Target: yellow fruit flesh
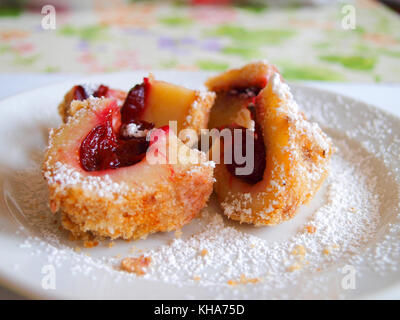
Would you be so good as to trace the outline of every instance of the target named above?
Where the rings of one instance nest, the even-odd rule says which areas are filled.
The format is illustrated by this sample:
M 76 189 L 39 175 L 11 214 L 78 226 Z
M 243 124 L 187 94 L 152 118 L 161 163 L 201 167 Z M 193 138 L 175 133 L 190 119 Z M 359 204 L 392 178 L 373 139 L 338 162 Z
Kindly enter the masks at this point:
M 173 120 L 177 121 L 178 134 L 182 128 L 188 114 L 189 108 L 196 99 L 196 95 L 195 91 L 186 88 L 161 81 L 151 80 L 151 86 L 147 97 L 145 113 L 142 118 L 142 120 L 153 122 L 156 127 L 161 127 L 169 124 L 169 121 Z

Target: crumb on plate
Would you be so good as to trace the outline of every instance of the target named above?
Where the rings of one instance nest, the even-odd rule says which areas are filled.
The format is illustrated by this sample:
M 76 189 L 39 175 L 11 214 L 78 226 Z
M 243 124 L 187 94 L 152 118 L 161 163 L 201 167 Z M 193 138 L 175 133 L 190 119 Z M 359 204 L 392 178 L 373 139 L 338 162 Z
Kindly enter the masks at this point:
M 127 272 L 134 273 L 138 275 L 143 275 L 146 273 L 145 270 L 150 264 L 151 262 L 151 257 L 146 257 L 143 255 L 139 256 L 141 257 L 136 258 L 130 257 L 124 258 L 121 262 L 121 269 Z
M 227 283 L 228 285 L 235 286 L 239 284 L 255 284 L 261 282 L 263 279 L 259 277 L 253 278 L 247 278 L 243 273 L 240 277 L 240 280 L 228 280 Z
M 98 241 L 94 241 L 88 240 L 86 241 L 84 241 L 83 246 L 86 248 L 92 248 L 98 246 L 99 242 Z
M 302 268 L 300 264 L 296 262 L 297 263 L 295 263 L 292 265 L 288 267 L 288 271 L 291 272 L 293 272 L 301 269 Z
M 313 225 L 307 225 L 306 227 L 306 231 L 311 234 L 315 233 L 316 231 L 316 227 Z

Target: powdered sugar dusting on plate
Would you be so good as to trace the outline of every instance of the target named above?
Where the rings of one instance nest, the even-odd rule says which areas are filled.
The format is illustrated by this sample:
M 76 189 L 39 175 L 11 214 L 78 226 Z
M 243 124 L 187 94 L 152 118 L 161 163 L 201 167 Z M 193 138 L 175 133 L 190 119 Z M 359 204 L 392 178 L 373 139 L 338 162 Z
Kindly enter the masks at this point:
M 225 225 L 220 214 L 207 210 L 202 214 L 205 221 L 204 228 L 188 239 L 176 239 L 170 244 L 149 252 L 154 262 L 147 277 L 167 281 L 182 283 L 193 281 L 205 285 L 228 285 L 229 280 L 240 281 L 243 274 L 247 279 L 258 279 L 270 288 L 282 286 L 299 277 L 301 273 L 326 269 L 334 264 L 340 259 L 349 258 L 374 237 L 377 231 L 380 218 L 379 209 L 380 201 L 376 194 L 377 179 L 367 167 L 372 163 L 363 160 L 365 155 L 357 151 L 353 151 L 342 141 L 337 141 L 339 151 L 332 160 L 332 170 L 328 178 L 325 204 L 312 215 L 302 230 L 287 241 L 270 243 L 260 238 Z M 311 233 L 306 226 L 313 226 L 316 230 Z M 203 249 L 207 250 L 207 256 L 200 255 Z M 301 254 L 295 251 L 301 249 Z
M 219 212 L 209 208 L 203 210 L 197 230 L 188 238 L 179 238 L 143 253 L 152 257 L 152 263 L 144 278 L 151 280 L 162 281 L 182 285 L 194 283 L 201 286 L 220 287 L 220 290 L 230 290 L 244 279 L 252 279 L 263 286 L 264 294 L 268 291 L 272 295 L 274 289 L 288 286 L 306 274 L 328 269 L 343 260 L 348 260 L 361 251 L 377 234 L 380 218 L 380 200 L 376 189 L 378 182 L 372 165 L 374 158 L 359 150 L 349 146 L 345 140 L 334 140 L 339 151 L 333 156 L 331 172 L 327 180 L 324 205 L 314 212 L 301 230 L 288 240 L 279 242 L 270 242 L 242 231 L 234 226 L 227 226 Z M 114 257 L 89 257 L 62 243 L 59 238 L 63 238 L 55 221 L 56 217 L 48 212 L 46 200 L 46 188 L 37 169 L 30 171 L 30 189 L 21 188 L 13 195 L 20 205 L 30 225 L 40 230 L 41 238 L 28 238 L 20 247 L 27 250 L 33 247 L 41 247 L 44 251 L 37 251 L 33 254 L 47 254 L 48 262 L 59 266 L 66 261 L 74 263 L 70 272 L 84 274 L 90 277 L 95 269 L 103 269 L 117 278 L 122 277 L 132 278 L 136 276 L 116 270 L 119 259 Z M 28 176 L 25 171 L 16 177 L 16 183 L 23 183 Z M 207 254 L 202 254 L 206 250 Z
M 392 166 L 394 154 L 400 150 L 400 138 L 386 130 L 388 120 L 382 114 L 371 109 L 360 115 L 361 119 L 351 119 L 359 125 L 350 126 L 334 106 L 325 103 L 306 91 L 302 94 L 294 92 L 301 108 L 325 129 L 338 149 L 332 158 L 331 171 L 322 191 L 324 202 L 310 214 L 302 226 L 289 239 L 270 241 L 263 238 L 262 233 L 256 235 L 243 229 L 239 224 L 228 223 L 212 205 L 203 210 L 200 218 L 193 222 L 195 228 L 186 235 L 139 253 L 152 257 L 152 263 L 143 278 L 152 281 L 159 281 L 181 286 L 194 285 L 209 289 L 209 297 L 223 298 L 240 297 L 283 298 L 321 296 L 334 284 L 338 283 L 341 268 L 347 264 L 355 267 L 361 274 L 370 270 L 385 275 L 396 269 L 400 260 L 399 175 Z M 7 189 L 10 197 L 14 199 L 20 210 L 19 214 L 23 216 L 25 231 L 36 230 L 21 243 L 20 250 L 26 250 L 29 254 L 43 256 L 48 262 L 57 266 L 68 264 L 72 275 L 84 275 L 96 281 L 99 269 L 116 281 L 132 282 L 133 291 L 136 275 L 118 270 L 120 259 L 127 256 L 137 256 L 139 252 L 123 252 L 121 258 L 107 254 L 89 256 L 76 250 L 66 239 L 65 231 L 60 230 L 57 216 L 51 214 L 47 205 L 46 186 L 40 174 L 39 166 L 18 173 L 10 179 Z M 336 103 L 347 111 L 349 118 L 355 116 L 348 101 L 341 100 Z M 343 297 L 347 293 L 338 288 L 335 297 Z M 381 145 L 369 141 L 383 140 Z

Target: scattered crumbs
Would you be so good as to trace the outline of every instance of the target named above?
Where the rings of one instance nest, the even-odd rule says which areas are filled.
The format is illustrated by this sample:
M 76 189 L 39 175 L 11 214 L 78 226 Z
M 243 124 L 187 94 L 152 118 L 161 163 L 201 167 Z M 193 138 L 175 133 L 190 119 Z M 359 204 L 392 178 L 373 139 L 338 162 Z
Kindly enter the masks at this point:
M 202 278 L 198 276 L 194 276 L 193 279 L 195 281 L 200 281 L 201 279 Z
M 98 246 L 99 242 L 95 240 L 96 241 L 87 240 L 85 242 L 84 240 L 83 246 L 86 248 L 92 248 Z
M 207 255 L 208 254 L 208 250 L 207 249 L 203 249 L 201 252 L 201 254 L 203 257 Z
M 355 213 L 356 211 L 357 210 L 353 207 L 351 207 L 349 208 L 350 212 L 351 212 Z
M 316 228 L 314 225 L 308 225 L 305 227 L 307 232 L 311 234 L 315 233 L 317 229 Z
M 303 245 L 296 245 L 294 249 L 292 250 L 291 254 L 298 257 L 298 258 L 302 260 L 302 258 L 303 260 L 306 254 L 306 250 Z
M 243 273 L 240 278 L 240 283 L 243 284 L 247 284 L 249 283 L 254 284 L 262 281 L 262 278 L 259 277 L 255 278 L 250 278 L 246 277 Z
M 393 168 L 393 162 L 400 152 L 400 137 L 396 128 L 397 122 L 388 121 L 388 116 L 367 107 L 362 115 L 364 120 L 350 128 L 347 121 L 343 121 L 343 112 L 347 112 L 350 120 L 353 103 L 340 96 L 337 101 L 330 102 L 310 89 L 302 88 L 295 91 L 295 97 L 306 114 L 319 123 L 333 139 L 337 152 L 332 156 L 331 171 L 323 186 L 324 203 L 309 216 L 306 225 L 293 235 L 283 240 L 270 242 L 225 223 L 223 218 L 210 207 L 205 209 L 196 221 L 199 225 L 189 238 L 175 238 L 171 242 L 145 251 L 144 255 L 151 256 L 152 261 L 143 277 L 147 280 L 173 284 L 178 286 L 193 285 L 193 278 L 211 297 L 228 298 L 243 298 L 256 296 L 262 298 L 280 298 L 284 290 L 285 298 L 320 297 L 332 297 L 329 288 L 332 281 L 327 270 L 340 271 L 344 264 L 354 265 L 361 274 L 372 271 L 378 275 L 386 276 L 397 270 L 400 263 L 400 211 L 399 168 Z M 38 151 L 31 167 L 13 173 L 9 178 L 9 184 L 19 186 L 10 190 L 10 195 L 14 198 L 24 215 L 24 225 L 27 230 L 35 229 L 40 236 L 27 236 L 22 238 L 19 249 L 59 268 L 66 266 L 73 275 L 78 274 L 95 279 L 99 272 L 104 272 L 106 277 L 116 281 L 134 281 L 137 274 L 121 271 L 121 261 L 109 255 L 100 255 L 93 253 L 93 257 L 89 257 L 72 244 L 65 244 L 66 232 L 54 223 L 54 216 L 48 208 L 47 188 L 40 171 L 43 154 Z M 248 286 L 245 291 L 229 288 L 226 283 L 232 286 L 239 284 L 242 273 L 249 279 L 264 279 L 261 286 Z M 52 125 L 60 121 L 53 105 L 48 114 L 40 112 L 40 120 Z M 306 261 L 293 260 L 292 250 L 298 245 L 306 247 Z M 57 179 L 61 181 L 70 176 L 69 168 L 59 168 Z M 205 260 L 199 254 L 205 247 L 210 251 Z M 329 246 L 331 250 L 329 257 L 321 253 Z M 100 181 L 95 184 L 100 186 L 108 181 Z M 382 212 L 389 214 L 382 219 Z M 26 267 L 21 265 L 20 270 Z
M 325 248 L 323 250 L 323 254 L 325 255 L 329 255 L 331 251 L 329 250 L 331 249 Z
M 118 255 L 113 256 L 118 259 L 121 258 L 122 255 L 120 254 L 116 254 Z
M 297 263 L 295 263 L 288 267 L 288 270 L 289 272 L 293 272 L 301 269 L 302 268 L 300 264 L 296 262 Z
M 231 286 L 235 286 L 239 283 L 237 281 L 233 280 L 229 280 L 228 279 L 227 284 Z
M 121 262 L 121 269 L 127 272 L 131 273 L 135 273 L 137 275 L 141 275 L 139 276 L 146 274 L 145 269 L 150 265 L 151 261 L 151 257 L 142 255 L 140 257 L 136 258 L 130 257 L 124 258 Z
M 239 284 L 255 284 L 261 282 L 263 279 L 259 277 L 255 278 L 250 278 L 246 277 L 243 273 L 242 275 L 241 273 L 240 280 L 235 280 L 231 279 L 227 281 L 227 284 L 231 286 L 235 286 Z

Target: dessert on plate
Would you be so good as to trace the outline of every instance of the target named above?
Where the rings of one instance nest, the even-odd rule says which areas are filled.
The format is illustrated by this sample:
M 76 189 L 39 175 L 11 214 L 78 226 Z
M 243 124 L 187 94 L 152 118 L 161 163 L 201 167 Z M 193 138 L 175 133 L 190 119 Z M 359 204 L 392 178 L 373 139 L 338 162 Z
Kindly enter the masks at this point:
M 300 110 L 291 93 L 288 85 L 284 83 L 276 68 L 266 62 L 258 62 L 247 65 L 240 69 L 231 70 L 209 79 L 206 84 L 209 90 L 216 92 L 217 98 L 211 112 L 209 128 L 225 128 L 242 131 L 242 139 L 234 138 L 226 141 L 221 137 L 220 158 L 215 170 L 216 181 L 214 188 L 219 202 L 224 212 L 229 218 L 245 223 L 257 225 L 272 225 L 280 223 L 293 217 L 299 207 L 310 200 L 315 194 L 328 174 L 329 163 L 333 148 L 331 141 L 322 131 L 316 123 L 309 122 Z M 245 150 L 246 136 L 252 139 L 254 146 L 254 165 L 251 173 L 239 174 L 237 169 L 244 166 L 234 161 L 230 163 L 224 163 L 225 149 L 232 154 L 233 148 L 239 145 Z M 231 144 L 226 149 L 224 143 Z
M 199 130 L 206 125 L 206 120 L 214 98 L 214 93 L 202 93 L 149 78 L 143 84 L 137 85 L 128 92 L 123 104 L 111 94 L 100 97 L 89 96 L 75 99 L 68 104 L 66 97 L 59 111 L 65 121 L 58 129 L 52 130 L 43 166 L 43 173 L 49 188 L 50 207 L 53 212 L 60 212 L 63 226 L 77 238 L 84 238 L 89 235 L 128 239 L 142 238 L 153 232 L 177 230 L 189 222 L 205 206 L 212 191 L 213 180 L 213 166 L 203 152 L 190 148 L 182 142 L 168 126 L 169 120 L 178 120 L 178 127 L 192 126 Z M 186 155 L 197 161 L 188 161 L 180 156 L 171 160 L 170 147 L 179 155 Z M 193 121 L 187 119 L 189 115 L 193 115 Z M 166 108 L 171 112 L 164 112 L 161 108 Z
M 68 91 L 58 109 L 64 123 L 51 132 L 43 166 L 43 173 L 50 191 L 50 207 L 53 212 L 60 212 L 63 226 L 77 238 L 84 238 L 90 235 L 114 238 L 135 239 L 144 237 L 154 232 L 176 230 L 189 223 L 206 204 L 213 189 L 224 212 L 231 219 L 260 226 L 278 224 L 293 217 L 300 206 L 312 198 L 327 176 L 333 147 L 331 141 L 316 124 L 307 121 L 275 66 L 263 61 L 249 64 L 239 69 L 233 69 L 211 78 L 205 83 L 210 92 L 201 92 L 158 80 L 151 75 L 127 92 L 104 86 L 75 86 Z M 198 136 L 206 127 L 232 132 L 231 140 L 221 135 L 219 141 L 220 150 L 216 167 L 207 158 L 214 157 L 215 147 L 211 148 L 208 155 L 194 148 L 177 133 L 190 129 Z M 243 172 L 245 164 L 237 159 L 234 151 L 239 145 L 242 159 L 248 157 L 247 146 L 252 147 L 251 171 Z M 232 162 L 224 162 L 226 155 L 231 155 Z M 172 120 L 176 121 L 176 128 L 170 126 Z

